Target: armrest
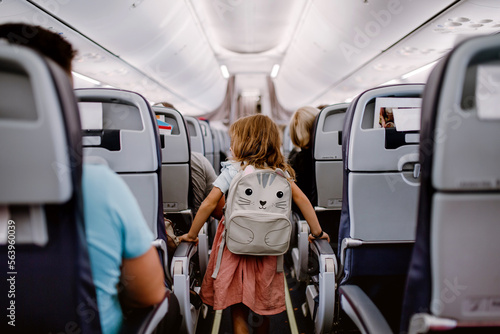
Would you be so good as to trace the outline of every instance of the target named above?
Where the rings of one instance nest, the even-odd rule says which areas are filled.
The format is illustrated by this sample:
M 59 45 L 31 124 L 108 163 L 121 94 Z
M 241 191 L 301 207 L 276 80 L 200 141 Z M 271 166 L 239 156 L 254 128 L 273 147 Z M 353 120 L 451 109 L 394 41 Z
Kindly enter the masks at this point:
M 161 239 L 157 239 L 152 242 L 152 246 L 156 248 L 158 251 L 161 258 L 162 262 L 164 265 L 163 267 L 165 278 L 169 287 L 171 288 L 173 283 L 172 278 L 170 274 L 169 264 L 168 257 L 168 252 L 165 240 Z
M 189 265 L 190 259 L 194 256 L 197 251 L 197 245 L 193 243 L 185 242 L 181 242 L 177 248 L 174 254 L 172 261 L 171 270 L 172 276 L 178 275 L 180 274 L 189 275 Z
M 337 270 L 338 270 L 336 257 L 329 243 L 324 239 L 317 239 L 310 243 L 309 244 L 312 252 L 316 254 L 318 258 L 319 271 L 318 278 L 318 289 L 316 293 L 319 297 L 317 304 L 317 309 L 315 318 L 313 319 L 315 324 L 315 329 L 317 333 L 331 332 L 334 319 L 335 309 L 335 294 L 336 284 L 335 279 Z M 308 286 L 309 292 L 308 303 L 310 306 L 314 305 L 314 298 L 310 298 L 315 294 Z
M 392 333 L 392 331 L 384 317 L 375 305 L 359 287 L 354 285 L 346 285 L 339 288 L 341 307 L 357 326 L 362 333 Z
M 191 303 L 191 284 L 190 271 L 189 271 L 191 259 L 197 253 L 197 246 L 193 243 L 181 242 L 176 250 L 172 261 L 171 270 L 174 283 L 173 287 L 174 293 L 177 297 L 183 318 L 180 332 L 187 333 L 195 333 L 196 331 L 197 320 L 199 315 L 199 309 L 196 309 Z
M 124 321 L 120 333 L 123 334 L 134 334 L 138 333 L 145 334 L 153 333 L 158 328 L 164 328 L 176 332 L 180 327 L 182 318 L 180 312 L 179 304 L 176 296 L 167 290 L 163 299 L 159 304 L 150 307 L 142 308 L 133 308 L 126 311 L 124 309 Z
M 208 222 L 206 222 L 200 230 L 198 234 L 198 255 L 200 271 L 201 277 L 204 277 L 208 265 L 209 257 L 209 247 L 208 226 Z
M 410 322 L 408 334 L 412 334 L 427 333 L 431 331 L 441 331 L 452 330 L 457 328 L 458 322 L 453 319 L 441 318 L 434 316 L 430 314 L 421 313 L 417 313 L 412 316 Z
M 296 220 L 297 246 L 297 247 L 292 249 L 292 257 L 295 273 L 297 280 L 301 281 L 305 281 L 307 277 L 307 271 L 309 252 L 309 243 L 308 239 L 309 231 L 309 227 L 306 220 Z
M 331 246 L 326 239 L 315 239 L 311 244 L 311 249 L 319 256 L 321 255 L 319 254 L 328 255 L 334 255 L 334 252 Z

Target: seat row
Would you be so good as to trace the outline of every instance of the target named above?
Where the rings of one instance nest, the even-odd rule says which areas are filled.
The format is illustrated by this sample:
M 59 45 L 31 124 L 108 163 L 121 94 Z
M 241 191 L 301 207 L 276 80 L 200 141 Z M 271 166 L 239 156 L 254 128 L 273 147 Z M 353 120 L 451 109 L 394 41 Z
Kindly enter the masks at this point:
M 340 221 L 321 221 L 322 226 L 334 225 L 338 239 L 338 249 L 332 249 L 325 241 L 316 241 L 308 247 L 306 240 L 308 231 L 299 225 L 299 242 L 292 252 L 297 279 L 310 281 L 306 291 L 307 308 L 315 324 L 315 333 L 324 333 L 356 330 L 364 333 L 384 333 L 399 332 L 422 333 L 453 330 L 461 332 L 498 331 L 500 324 L 500 285 L 495 281 L 500 275 L 500 267 L 495 259 L 500 249 L 495 240 L 499 234 L 500 164 L 500 116 L 495 105 L 500 95 L 495 77 L 499 72 L 500 36 L 483 36 L 468 40 L 460 44 L 438 63 L 425 86 L 421 84 L 394 85 L 374 88 L 360 94 L 348 106 L 340 126 L 338 120 L 347 106 L 335 105 L 323 109 L 317 118 L 314 136 L 314 155 L 318 197 L 317 210 L 338 210 L 341 204 Z M 309 253 L 317 258 L 318 267 L 316 272 L 307 267 Z
M 220 173 L 220 162 L 225 161 L 229 154 L 230 140 L 227 132 L 211 126 L 207 120 L 200 120 L 191 116 L 184 116 L 184 119 L 187 125 L 192 151 L 201 153 L 207 158 L 213 167 L 217 175 Z
M 189 203 L 190 175 L 190 146 L 210 150 L 210 145 L 196 146 L 192 133 L 212 139 L 209 124 L 192 119 L 187 122 L 177 110 L 171 108 L 153 107 L 139 94 L 115 89 L 86 89 L 72 90 L 66 73 L 32 51 L 23 47 L 3 45 L 0 51 L 0 154 L 5 161 L 1 167 L 0 222 L 2 230 L 8 231 L 0 241 L 0 247 L 5 254 L 12 254 L 12 261 L 2 263 L 3 270 L 12 274 L 12 281 L 3 280 L 1 285 L 5 292 L 12 290 L 12 298 L 3 298 L 5 309 L 11 308 L 16 327 L 20 332 L 68 331 L 69 326 L 87 332 L 100 332 L 99 311 L 95 303 L 96 296 L 91 277 L 83 220 L 81 179 L 82 163 L 106 165 L 122 178 L 135 196 L 145 219 L 154 236 L 152 243 L 157 248 L 163 263 L 166 294 L 162 303 L 149 310 L 142 310 L 125 322 L 124 332 L 152 332 L 158 324 L 172 328 L 179 326 L 182 332 L 195 333 L 200 307 L 192 305 L 193 273 L 191 269 L 195 254 L 200 254 L 201 258 L 194 261 L 201 266 L 208 261 L 208 248 L 197 252 L 197 245 L 182 243 L 173 255 L 167 252 L 164 213 L 178 214 L 191 219 Z M 170 125 L 170 129 L 159 129 L 157 122 L 158 116 Z M 198 125 L 196 131 L 188 132 L 188 124 Z M 209 244 L 200 235 L 200 248 Z M 2 322 L 2 329 L 12 329 L 6 322 Z

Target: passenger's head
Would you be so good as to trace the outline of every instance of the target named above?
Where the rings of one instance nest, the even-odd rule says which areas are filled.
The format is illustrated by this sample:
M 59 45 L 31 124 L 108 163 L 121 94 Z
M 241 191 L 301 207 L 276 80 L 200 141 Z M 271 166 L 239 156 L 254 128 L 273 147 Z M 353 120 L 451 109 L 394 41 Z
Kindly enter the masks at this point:
M 306 106 L 298 109 L 292 116 L 290 123 L 290 137 L 294 145 L 302 149 L 310 147 L 311 135 L 315 119 L 319 111 L 313 107 Z
M 292 169 L 287 165 L 284 157 L 281 152 L 281 139 L 279 130 L 277 126 L 268 116 L 257 114 L 258 115 L 249 116 L 239 119 L 230 126 L 229 133 L 231 140 L 231 146 L 234 160 L 247 163 L 258 168 L 266 168 L 264 167 L 279 168 L 289 172 L 292 177 L 295 177 Z
M 11 43 L 26 46 L 40 53 L 46 57 L 52 60 L 64 69 L 71 78 L 72 61 L 76 53 L 71 44 L 60 35 L 54 32 L 41 27 L 22 23 L 0 24 L 0 39 L 5 39 Z

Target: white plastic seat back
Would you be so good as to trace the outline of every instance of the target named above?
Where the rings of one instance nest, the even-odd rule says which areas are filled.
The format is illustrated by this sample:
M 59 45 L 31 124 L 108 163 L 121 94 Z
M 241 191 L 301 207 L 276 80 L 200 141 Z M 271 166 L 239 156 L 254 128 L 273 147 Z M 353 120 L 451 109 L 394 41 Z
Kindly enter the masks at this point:
M 14 203 L 18 204 L 39 203 L 61 203 L 66 201 L 70 198 L 72 190 L 69 155 L 66 151 L 66 135 L 64 131 L 63 114 L 58 103 L 58 93 L 51 83 L 44 82 L 50 79 L 50 73 L 45 64 L 33 54 L 23 49 L 19 50 L 22 64 L 7 59 L 19 48 L 0 45 L 7 49 L 4 56 L 7 60 L 2 60 L 0 76 L 0 134 L 2 138 L 0 148 L 1 164 L 0 183 L 2 187 L 0 194 L 0 202 L 5 204 Z M 33 82 L 41 82 L 37 85 L 44 84 L 48 87 L 33 87 Z M 35 156 L 37 164 L 33 162 Z M 32 66 L 28 61 L 33 61 Z M 19 154 L 21 149 L 24 154 Z
M 180 112 L 172 108 L 160 107 L 155 106 L 153 109 L 156 115 L 172 126 L 171 131 L 160 131 L 160 135 L 162 158 L 162 180 L 163 210 L 166 212 L 178 212 L 189 208 L 190 169 L 190 148 L 188 134 L 184 119 Z
M 194 117 L 190 116 L 184 116 L 184 119 L 187 125 L 190 141 L 190 146 L 192 151 L 202 153 L 205 157 L 205 148 L 204 137 L 201 126 L 199 120 Z
M 153 113 L 147 101 L 139 94 L 127 91 L 112 89 L 77 89 L 75 92 L 79 101 L 80 114 L 82 119 L 84 156 L 89 162 L 100 160 L 121 176 L 130 188 L 139 203 L 142 213 L 156 238 L 159 219 L 163 220 L 161 212 L 160 197 L 160 159 L 158 133 Z
M 345 103 L 326 107 L 318 114 L 313 133 L 313 144 L 315 167 L 315 176 L 318 202 L 317 206 L 331 209 L 341 209 L 342 203 L 343 170 L 342 155 L 342 130 L 344 123 L 345 113 L 349 104 Z
M 81 161 L 81 138 L 77 105 L 70 79 L 65 71 L 54 63 L 28 48 L 11 45 L 0 40 L 0 250 L 5 259 L 0 267 L 4 275 L 0 285 L 4 294 L 1 304 L 6 313 L 0 327 L 0 332 L 5 333 L 15 331 L 21 333 L 46 332 L 63 332 L 68 329 L 68 323 L 84 332 L 100 333 L 99 313 L 96 309 L 91 319 L 78 311 L 78 305 L 85 305 L 90 300 L 96 300 L 87 250 L 82 202 L 83 198 L 81 187 L 82 168 Z
M 440 298 L 439 292 L 446 288 L 445 284 L 458 279 L 460 286 L 467 287 L 467 293 L 459 296 L 452 302 L 432 305 L 433 314 L 465 321 L 494 321 L 500 326 L 500 286 L 496 278 L 500 277 L 500 265 L 496 265 L 500 247 L 498 241 L 500 230 L 500 115 L 498 107 L 500 99 L 499 84 L 495 79 L 500 73 L 500 36 L 496 36 L 469 41 L 457 50 L 456 58 L 452 56 L 445 74 L 437 112 L 436 129 L 439 133 L 435 135 L 445 139 L 434 143 L 434 160 L 432 170 L 432 184 L 437 190 L 432 200 L 431 231 L 433 287 L 433 299 Z M 490 305 L 485 309 L 477 309 L 476 305 Z M 473 87 L 469 93 L 466 84 Z M 496 51 L 495 55 L 491 56 L 492 49 Z M 465 69 L 464 62 L 469 62 Z
M 383 315 L 393 330 L 399 326 L 401 305 L 415 234 L 419 186 L 420 188 L 418 151 L 419 137 L 419 122 L 413 122 L 420 112 L 421 96 L 424 86 L 420 84 L 379 87 L 366 91 L 352 101 L 347 111 L 343 131 L 344 188 L 342 211 L 339 230 L 340 256 L 343 276 L 339 286 L 357 286 L 373 302 Z M 351 319 L 355 319 L 356 315 L 345 303 L 341 305 Z M 402 122 L 396 109 L 404 108 L 407 113 Z M 385 124 L 395 123 L 397 128 L 381 127 L 380 116 Z M 353 296 L 346 297 L 347 287 L 342 298 L 347 299 Z M 394 113 L 394 121 L 390 117 Z
M 347 197 L 347 203 L 349 207 L 350 229 L 350 237 L 367 241 L 391 241 L 414 240 L 417 209 L 417 199 L 419 188 L 419 174 L 418 153 L 419 135 L 418 130 L 403 131 L 393 128 L 381 128 L 377 119 L 381 111 L 374 108 L 383 109 L 405 108 L 418 115 L 420 111 L 420 98 L 424 85 L 400 85 L 375 88 L 364 93 L 356 100 L 355 109 L 349 124 L 347 120 L 344 131 L 349 131 L 345 151 L 346 155 L 344 164 L 347 171 L 348 182 Z
M 423 175 L 416 245 L 420 251 L 413 256 L 405 305 L 417 312 L 430 312 L 430 316 L 449 319 L 459 327 L 470 327 L 469 332 L 477 333 L 480 326 L 491 326 L 500 327 L 500 286 L 498 282 L 500 268 L 498 264 L 500 225 L 500 115 L 498 107 L 500 100 L 500 87 L 497 79 L 500 74 L 500 35 L 474 37 L 458 45 L 449 56 L 439 63 L 429 78 L 431 85 L 426 89 L 423 106 L 423 121 L 421 153 L 423 162 L 422 171 Z M 415 298 L 415 291 L 423 291 L 430 299 Z M 403 324 L 407 322 L 411 314 L 404 313 Z
M 214 159 L 214 139 L 211 127 L 207 121 L 203 121 L 199 121 L 200 124 L 204 140 L 205 154 L 205 156 L 209 161 L 214 168 L 215 168 Z

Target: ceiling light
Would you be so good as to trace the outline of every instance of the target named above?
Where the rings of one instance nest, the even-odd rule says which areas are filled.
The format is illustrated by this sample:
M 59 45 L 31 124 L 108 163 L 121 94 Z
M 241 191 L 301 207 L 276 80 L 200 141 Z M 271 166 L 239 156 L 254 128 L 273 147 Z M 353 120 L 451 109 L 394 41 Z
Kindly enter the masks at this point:
M 101 85 L 101 82 L 83 75 L 76 72 L 72 72 L 72 74 L 76 77 L 84 80 L 91 83 L 92 84 L 97 85 Z
M 222 76 L 226 79 L 230 77 L 228 69 L 226 65 L 221 65 L 220 67 L 222 74 Z
M 280 68 L 280 65 L 279 64 L 275 64 L 272 69 L 271 74 L 270 73 L 271 78 L 276 78 Z

